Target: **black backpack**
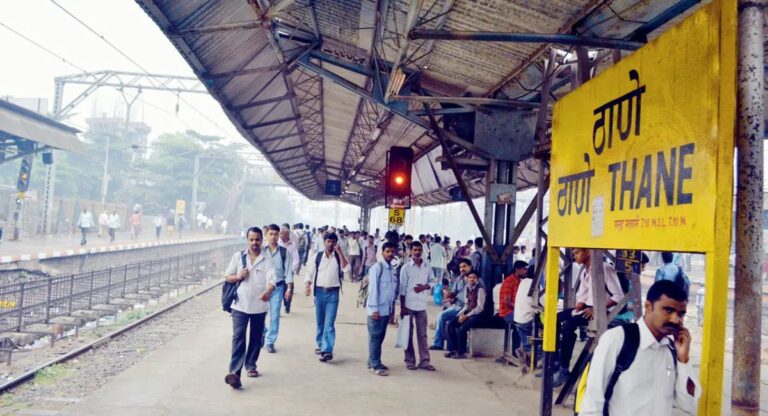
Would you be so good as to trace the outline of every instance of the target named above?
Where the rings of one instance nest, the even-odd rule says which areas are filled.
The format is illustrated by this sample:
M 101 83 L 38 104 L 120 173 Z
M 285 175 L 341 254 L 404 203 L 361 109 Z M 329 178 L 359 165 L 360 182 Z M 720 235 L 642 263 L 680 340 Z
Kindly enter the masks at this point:
M 222 307 L 225 312 L 231 313 L 231 304 L 237 300 L 237 291 L 241 282 L 231 283 L 225 281 L 222 287 Z M 246 252 L 241 250 L 241 256 L 242 266 L 244 270 L 246 267 Z
M 676 275 L 674 280 L 676 284 L 682 288 L 686 295 L 686 299 L 688 297 L 690 285 L 690 281 L 687 275 L 682 268 L 683 267 L 678 266 L 678 274 Z
M 624 340 L 616 360 L 616 366 L 608 381 L 604 394 L 605 399 L 603 409 L 603 416 L 609 416 L 609 404 L 614 392 L 615 386 L 622 373 L 630 368 L 636 356 L 640 342 L 640 333 L 638 323 L 631 323 L 620 326 L 624 333 Z M 577 389 L 575 410 L 577 416 L 582 406 L 583 396 L 586 391 L 587 378 L 593 354 L 589 354 L 588 363 L 581 374 Z M 671 342 L 668 347 L 673 359 L 675 370 L 677 372 L 677 354 L 673 344 Z

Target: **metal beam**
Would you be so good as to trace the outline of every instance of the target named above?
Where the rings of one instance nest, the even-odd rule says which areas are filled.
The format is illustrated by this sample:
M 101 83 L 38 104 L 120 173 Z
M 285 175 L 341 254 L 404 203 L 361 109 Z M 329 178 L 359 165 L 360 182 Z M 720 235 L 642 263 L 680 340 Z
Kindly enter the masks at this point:
M 389 103 L 391 96 L 399 94 L 399 91 L 405 79 L 404 67 L 403 63 L 410 45 L 410 38 L 409 34 L 417 24 L 418 18 L 423 5 L 424 0 L 410 0 L 404 28 L 405 39 L 400 44 L 399 50 L 390 72 L 389 80 L 384 97 L 384 104 Z
M 273 159 L 273 162 L 277 164 L 277 163 L 281 163 L 294 160 L 305 157 L 305 154 L 302 153 L 302 154 L 279 160 Z
M 266 153 L 271 155 L 290 151 L 300 149 L 306 147 L 302 144 L 298 144 L 300 145 L 296 145 L 284 148 L 268 151 Z
M 283 65 L 277 64 L 279 65 L 272 65 L 263 67 L 249 68 L 240 70 L 224 72 L 220 73 L 215 73 L 207 74 L 206 77 L 208 79 L 213 79 L 230 78 L 234 77 L 247 75 L 258 74 L 275 71 L 280 71 L 284 69 Z
M 643 46 L 644 42 L 631 41 L 619 39 L 588 37 L 575 35 L 558 34 L 519 33 L 497 32 L 449 31 L 445 30 L 412 30 L 409 35 L 410 39 L 423 39 L 469 41 L 507 42 L 522 43 L 548 43 L 564 45 L 585 46 L 591 47 L 630 50 L 636 50 Z
M 480 97 L 460 97 L 422 96 L 410 95 L 406 96 L 396 95 L 390 98 L 394 101 L 411 101 L 436 104 L 443 103 L 479 105 L 511 107 L 520 108 L 518 107 L 533 108 L 538 108 L 539 103 L 535 102 L 520 100 L 514 100 L 496 99 Z
M 249 130 L 283 123 L 295 121 L 299 120 L 301 118 L 300 115 L 293 115 L 295 116 L 286 117 L 267 121 L 250 125 L 244 127 Z
M 627 40 L 640 41 L 646 42 L 647 38 L 646 36 L 700 2 L 702 0 L 682 0 L 672 6 L 646 23 L 626 37 Z
M 270 137 L 264 139 L 260 141 L 262 145 L 263 144 L 271 143 L 272 142 L 294 137 L 298 136 L 302 136 L 300 132 L 292 132 L 294 133 L 283 134 L 278 136 Z
M 294 98 L 293 93 L 289 93 L 284 95 L 267 99 L 262 100 L 254 101 L 247 103 L 230 107 L 232 111 L 239 111 L 264 105 L 287 100 Z

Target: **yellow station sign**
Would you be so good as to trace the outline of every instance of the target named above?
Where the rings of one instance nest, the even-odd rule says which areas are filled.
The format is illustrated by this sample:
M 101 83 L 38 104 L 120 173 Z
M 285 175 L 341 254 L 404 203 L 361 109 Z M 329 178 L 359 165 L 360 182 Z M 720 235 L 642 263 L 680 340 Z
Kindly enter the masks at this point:
M 736 65 L 735 59 L 720 61 L 722 52 L 719 7 L 707 6 L 647 45 L 558 101 L 554 108 L 549 226 L 551 245 L 561 247 L 619 248 L 691 251 L 703 252 L 715 248 L 716 173 L 718 168 L 718 141 L 733 143 L 733 117 L 727 117 L 727 125 L 720 117 L 721 74 L 736 70 L 721 65 Z
M 405 220 L 405 209 L 397 208 L 390 208 L 388 217 L 390 225 L 398 226 L 398 227 L 403 225 Z

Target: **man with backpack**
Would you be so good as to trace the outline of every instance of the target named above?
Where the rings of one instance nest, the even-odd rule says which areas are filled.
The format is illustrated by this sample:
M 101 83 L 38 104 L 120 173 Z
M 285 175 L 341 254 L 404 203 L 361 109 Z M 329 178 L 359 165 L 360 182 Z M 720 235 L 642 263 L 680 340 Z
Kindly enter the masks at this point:
M 315 258 L 309 261 L 307 273 L 305 279 L 305 295 L 314 294 L 315 300 L 316 328 L 316 345 L 315 354 L 320 355 L 319 361 L 327 362 L 333 359 L 333 350 L 335 343 L 335 323 L 339 302 L 339 294 L 343 278 L 343 270 L 347 265 L 347 261 L 337 244 L 338 238 L 336 234 L 331 232 L 324 236 L 324 250 L 316 254 Z
M 245 366 L 248 377 L 259 377 L 256 365 L 261 347 L 266 314 L 269 307 L 269 301 L 276 287 L 275 276 L 275 268 L 262 251 L 262 230 L 257 227 L 252 227 L 247 232 L 247 250 L 234 253 L 225 272 L 225 282 L 236 285 L 236 295 L 231 299 L 232 303 L 224 305 L 225 310 L 230 310 L 233 323 L 232 351 L 229 372 L 225 378 L 225 382 L 233 388 L 238 388 L 242 386 L 240 376 L 242 367 Z M 246 343 L 246 331 L 250 325 L 250 332 Z
M 280 227 L 275 224 L 271 224 L 266 227 L 266 236 L 267 244 L 264 245 L 263 250 L 264 256 L 272 262 L 275 272 L 275 284 L 276 288 L 272 293 L 270 300 L 269 317 L 270 315 L 269 328 L 267 332 L 266 346 L 268 353 L 276 353 L 275 345 L 278 336 L 281 307 L 284 299 L 291 299 L 294 285 L 292 266 L 292 253 L 284 247 L 278 245 L 278 238 L 280 231 Z
M 611 329 L 602 335 L 589 365 L 583 397 L 577 399 L 577 410 L 579 415 L 656 415 L 663 416 L 672 414 L 673 405 L 690 414 L 695 414 L 702 390 L 695 376 L 697 371 L 689 364 L 691 336 L 683 324 L 687 303 L 687 295 L 680 286 L 669 280 L 661 280 L 654 283 L 649 290 L 644 306 L 644 315 L 640 322 Z
M 376 376 L 388 376 L 388 367 L 381 362 L 381 347 L 385 337 L 389 317 L 393 312 L 396 290 L 395 270 L 392 263 L 397 247 L 396 243 L 389 241 L 382 245 L 382 260 L 371 267 L 367 276 L 368 282 L 368 295 L 365 303 L 367 315 L 367 322 L 369 337 L 369 347 L 368 368 L 373 371 Z
M 673 281 L 681 287 L 685 293 L 687 298 L 689 293 L 690 281 L 684 270 L 673 262 L 674 257 L 674 253 L 670 252 L 662 252 L 661 257 L 664 264 L 656 271 L 655 278 L 656 282 L 663 280 Z

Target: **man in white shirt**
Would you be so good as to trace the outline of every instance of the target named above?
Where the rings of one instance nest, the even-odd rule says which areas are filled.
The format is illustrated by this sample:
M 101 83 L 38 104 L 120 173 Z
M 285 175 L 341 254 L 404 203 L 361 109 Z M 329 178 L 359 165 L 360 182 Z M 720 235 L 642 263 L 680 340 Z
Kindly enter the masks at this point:
M 247 251 L 239 251 L 233 254 L 225 274 L 225 282 L 238 284 L 237 296 L 231 307 L 232 311 L 233 329 L 232 351 L 229 372 L 225 378 L 225 382 L 234 388 L 240 388 L 242 384 L 240 380 L 241 368 L 245 366 L 248 377 L 259 377 L 256 365 L 261 347 L 265 319 L 269 306 L 269 300 L 275 288 L 275 269 L 272 263 L 263 253 L 261 247 L 263 236 L 262 230 L 257 227 L 251 227 L 247 233 Z M 250 325 L 250 330 L 246 349 L 246 330 Z
M 408 314 L 410 318 L 409 344 L 405 350 L 405 360 L 406 366 L 409 370 L 424 369 L 430 371 L 436 370 L 430 363 L 427 335 L 427 327 L 428 323 L 427 306 L 430 296 L 430 290 L 434 282 L 431 277 L 430 267 L 422 258 L 423 249 L 421 243 L 413 241 L 410 245 L 410 261 L 403 266 L 400 272 L 400 290 L 401 320 Z M 419 363 L 416 367 L 413 337 L 414 326 L 416 330 L 419 353 Z
M 360 273 L 361 247 L 358 238 L 358 232 L 352 232 L 347 244 L 348 248 L 350 268 L 350 272 L 351 280 L 356 281 Z
M 94 221 L 91 213 L 84 207 L 82 212 L 78 219 L 77 226 L 81 229 L 82 237 L 80 245 L 83 246 L 87 244 L 87 234 L 90 228 L 94 226 Z
M 579 327 L 587 325 L 593 318 L 594 297 L 592 291 L 592 284 L 590 270 L 591 259 L 589 250 L 582 248 L 573 248 L 574 261 L 580 265 L 579 284 L 576 295 L 576 304 L 574 309 L 566 309 L 558 313 L 558 324 L 562 327 L 559 362 L 560 367 L 553 381 L 553 385 L 557 387 L 565 383 L 569 376 L 570 363 L 576 340 L 576 332 Z M 595 260 L 604 267 L 604 277 L 607 302 L 606 307 L 610 308 L 620 302 L 624 296 L 617 274 L 613 266 L 604 262 L 602 258 Z
M 320 355 L 319 361 L 326 362 L 333 359 L 333 350 L 335 343 L 335 323 L 339 302 L 339 295 L 343 274 L 342 270 L 347 266 L 347 261 L 337 244 L 338 238 L 335 233 L 327 233 L 324 238 L 324 250 L 318 253 L 315 258 L 308 260 L 307 273 L 305 279 L 305 296 L 314 293 L 315 298 L 316 326 L 316 346 L 315 353 Z
M 104 235 L 108 228 L 109 214 L 105 211 L 103 211 L 99 216 L 98 220 L 99 224 L 98 238 L 99 237 L 100 238 Z
M 115 239 L 116 231 L 120 226 L 120 218 L 115 209 L 109 217 L 108 222 L 110 241 L 112 243 Z
M 430 266 L 431 264 L 434 280 L 435 281 L 442 281 L 443 275 L 445 274 L 446 266 L 446 253 L 444 248 L 441 243 L 441 239 L 439 236 L 435 238 L 435 242 L 429 247 L 430 255 Z
M 695 377 L 696 372 L 689 364 L 691 336 L 683 324 L 687 303 L 687 294 L 672 281 L 659 281 L 650 286 L 644 306 L 646 312 L 640 322 L 608 330 L 601 336 L 590 365 L 585 394 L 579 415 L 601 415 L 605 414 L 630 416 L 649 415 L 667 416 L 672 414 L 673 405 L 690 414 L 696 414 L 698 401 L 701 395 L 701 388 Z M 630 341 L 625 338 L 630 326 L 637 327 L 635 335 L 636 355 L 627 369 L 619 373 L 610 395 L 608 387 L 614 374 L 618 357 L 624 343 Z

